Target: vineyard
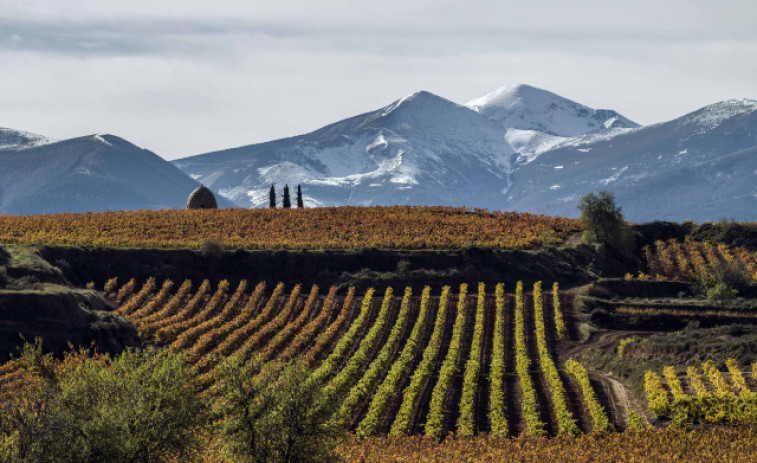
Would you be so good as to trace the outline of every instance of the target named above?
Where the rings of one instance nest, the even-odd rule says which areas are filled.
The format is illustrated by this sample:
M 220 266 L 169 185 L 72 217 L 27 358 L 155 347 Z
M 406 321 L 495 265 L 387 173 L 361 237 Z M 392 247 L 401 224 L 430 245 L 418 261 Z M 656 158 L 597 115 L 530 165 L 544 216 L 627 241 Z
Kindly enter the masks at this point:
M 379 437 L 361 441 L 353 440 L 342 443 L 337 450 L 346 461 L 411 463 L 424 462 L 445 463 L 450 461 L 479 462 L 590 462 L 594 463 L 643 462 L 718 462 L 751 463 L 757 451 L 757 430 L 753 428 L 720 428 L 690 432 L 681 429 L 651 430 L 629 433 L 613 433 L 605 435 L 589 434 L 574 437 L 501 439 L 486 436 L 469 439 L 448 439 L 440 444 L 417 437 L 394 439 Z
M 508 249 L 527 248 L 560 243 L 569 234 L 578 230 L 578 220 L 514 212 L 494 212 L 462 208 L 397 206 L 389 207 L 346 207 L 299 209 L 246 209 L 135 211 L 25 216 L 0 215 L 0 242 L 65 245 L 158 248 L 200 248 L 209 242 L 229 248 L 262 249 L 351 249 L 367 247 L 390 249 L 444 249 L 474 246 Z
M 666 241 L 658 240 L 651 246 L 644 247 L 644 256 L 648 271 L 647 275 L 640 275 L 644 278 L 670 279 L 688 281 L 697 281 L 705 279 L 726 269 L 739 276 L 746 281 L 757 280 L 757 255 L 748 251 L 742 247 L 730 247 L 723 243 L 713 244 L 709 242 L 698 243 L 687 238 L 682 244 L 679 240 L 671 239 Z
M 359 295 L 353 287 L 345 291 L 329 288 L 257 284 L 201 281 L 119 282 L 114 277 L 105 284 L 104 295 L 119 307 L 115 310 L 135 324 L 144 343 L 186 354 L 200 369 L 203 388 L 212 395 L 219 360 L 235 354 L 249 360 L 255 353 L 267 361 L 283 361 L 298 357 L 312 370 L 307 387 L 323 387 L 325 400 L 333 405 L 332 422 L 360 437 L 423 435 L 439 440 L 451 432 L 463 437 L 486 433 L 497 435 L 572 435 L 626 428 L 626 423 L 614 421 L 605 408 L 612 405 L 580 363 L 571 360 L 566 366 L 556 354 L 561 343 L 567 342 L 573 317 L 572 298 L 555 284 L 547 293 L 538 282 L 527 292 L 520 282 L 515 288 L 476 286 L 443 287 L 437 294 L 427 286 L 417 293 L 409 287 L 395 293 L 392 287 L 380 292 L 370 289 Z M 12 391 L 16 373 L 13 362 L 0 366 L 0 389 Z
M 682 379 L 673 365 L 664 367 L 662 373 L 667 389 L 663 384 L 663 380 L 657 372 L 650 370 L 645 374 L 645 387 L 649 410 L 660 418 L 669 418 L 678 425 L 701 423 L 724 423 L 735 425 L 754 423 L 757 418 L 757 395 L 754 391 L 757 384 L 757 362 L 752 364 L 749 371 L 744 372 L 735 359 L 729 358 L 726 363 L 727 372 L 721 371 L 709 360 L 703 363 L 700 368 L 692 365 L 687 368 Z

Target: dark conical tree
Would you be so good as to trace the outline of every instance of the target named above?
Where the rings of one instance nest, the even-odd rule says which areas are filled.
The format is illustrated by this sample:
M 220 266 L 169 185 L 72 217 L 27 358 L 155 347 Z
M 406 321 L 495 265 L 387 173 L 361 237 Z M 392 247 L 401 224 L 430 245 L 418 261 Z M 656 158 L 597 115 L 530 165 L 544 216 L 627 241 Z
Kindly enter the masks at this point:
M 284 188 L 283 198 L 283 202 L 282 206 L 285 208 L 291 208 L 291 203 L 288 184 L 287 186 L 286 184 Z
M 297 197 L 296 199 L 298 208 L 304 208 L 304 204 L 302 194 L 301 186 L 299 184 L 297 187 Z
M 276 208 L 276 195 L 274 185 L 272 185 L 270 189 L 269 196 L 269 207 L 272 208 Z

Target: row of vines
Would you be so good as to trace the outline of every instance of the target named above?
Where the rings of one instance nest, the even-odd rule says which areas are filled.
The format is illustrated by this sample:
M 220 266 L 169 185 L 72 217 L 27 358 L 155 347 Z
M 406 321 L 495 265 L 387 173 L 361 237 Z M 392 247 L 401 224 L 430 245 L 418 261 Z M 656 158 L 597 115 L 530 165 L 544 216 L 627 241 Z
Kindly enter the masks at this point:
M 409 286 L 397 295 L 390 286 L 380 293 L 371 288 L 361 294 L 353 288 L 347 289 L 276 285 L 249 282 L 207 281 L 159 282 L 152 278 L 140 284 L 131 279 L 119 286 L 117 279 L 107 280 L 102 293 L 117 304 L 116 312 L 133 322 L 144 343 L 187 355 L 200 371 L 200 382 L 207 394 L 214 394 L 214 380 L 222 360 L 234 354 L 250 366 L 253 359 L 280 364 L 296 358 L 312 370 L 304 387 L 321 388 L 323 404 L 332 410 L 331 423 L 365 438 L 376 435 L 404 436 L 421 434 L 440 440 L 450 432 L 466 437 L 488 432 L 497 436 L 546 434 L 551 427 L 558 434 L 579 434 L 577 419 L 570 413 L 564 381 L 573 378 L 597 431 L 611 428 L 584 369 L 573 361 L 563 371 L 552 354 L 555 344 L 567 337 L 566 320 L 558 284 L 546 299 L 539 281 L 528 294 L 520 281 L 509 295 L 503 283 L 489 289 L 481 282 L 471 294 L 466 283 L 454 288 L 446 286 L 436 295 L 429 286 L 416 293 Z M 0 366 L 0 387 L 12 386 L 17 365 L 12 361 Z M 545 402 L 537 399 L 537 387 L 550 391 Z M 555 426 L 548 426 L 541 417 L 556 415 Z M 537 357 L 530 356 L 529 349 L 536 349 Z

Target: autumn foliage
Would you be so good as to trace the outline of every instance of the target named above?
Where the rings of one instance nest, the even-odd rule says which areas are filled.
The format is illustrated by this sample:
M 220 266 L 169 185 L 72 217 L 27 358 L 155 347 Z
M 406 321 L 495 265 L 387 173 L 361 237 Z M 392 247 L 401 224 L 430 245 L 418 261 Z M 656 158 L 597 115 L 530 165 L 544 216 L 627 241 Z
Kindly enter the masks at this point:
M 345 207 L 302 209 L 247 209 L 132 211 L 16 216 L 0 215 L 0 242 L 93 246 L 179 248 L 201 248 L 204 243 L 211 240 L 229 248 L 264 249 L 308 249 L 376 247 L 390 249 L 441 249 L 471 246 L 502 248 L 528 248 L 546 244 L 560 243 L 568 234 L 578 230 L 578 220 L 512 212 L 495 212 L 462 208 L 397 206 L 389 207 Z

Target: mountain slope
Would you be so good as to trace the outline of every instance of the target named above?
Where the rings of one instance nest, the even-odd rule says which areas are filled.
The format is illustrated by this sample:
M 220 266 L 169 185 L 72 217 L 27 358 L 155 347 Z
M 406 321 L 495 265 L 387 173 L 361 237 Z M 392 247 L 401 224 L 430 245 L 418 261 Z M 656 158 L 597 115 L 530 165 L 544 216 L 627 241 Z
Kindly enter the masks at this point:
M 507 187 L 507 177 L 513 152 L 504 140 L 501 126 L 474 111 L 427 92 L 418 92 L 378 110 L 341 121 L 305 135 L 201 155 L 174 161 L 176 165 L 193 177 L 239 203 L 254 207 L 267 205 L 269 185 L 302 184 L 307 206 L 343 205 L 443 204 L 501 208 L 504 200 L 503 192 Z
M 553 148 L 573 137 L 579 136 L 592 132 L 613 129 L 617 130 L 635 128 L 639 125 L 614 111 L 601 109 L 596 110 L 542 89 L 526 85 L 521 84 L 513 86 L 504 86 L 467 103 L 466 106 L 502 125 L 506 130 L 506 139 L 514 151 L 518 152 L 518 164 L 532 162 L 540 153 Z
M 635 128 L 639 125 L 612 110 L 593 109 L 545 90 L 522 84 L 502 87 L 467 103 L 466 106 L 499 123 L 505 127 L 523 130 L 536 130 L 547 134 L 564 137 L 573 137 L 597 130 L 613 128 Z
M 182 159 L 174 163 L 193 176 L 243 205 L 266 206 L 270 185 L 303 184 L 307 205 L 439 204 L 577 216 L 581 195 L 601 189 L 614 191 L 629 220 L 717 220 L 724 217 L 755 221 L 755 175 L 757 171 L 757 103 L 752 100 L 732 100 L 714 104 L 669 122 L 642 127 L 613 111 L 592 109 L 543 90 L 523 85 L 493 92 L 462 107 L 428 92 L 419 92 L 376 111 L 337 122 L 309 134 Z
M 8 128 L 0 128 L 0 149 L 10 149 L 27 148 L 53 142 L 54 141 L 41 135 L 20 131 Z
M 513 175 L 513 184 L 508 194 L 508 207 L 519 210 L 574 216 L 578 214 L 577 205 L 582 194 L 600 189 L 613 191 L 627 218 L 634 221 L 661 220 L 717 220 L 722 217 L 754 221 L 757 213 L 757 100 L 730 100 L 711 105 L 671 121 L 607 136 L 585 135 L 541 154 L 536 161 L 522 166 Z
M 25 137 L 6 129 L 8 143 L 0 147 L 0 209 L 3 213 L 24 214 L 138 209 L 183 208 L 189 195 L 199 184 L 159 156 L 112 135 L 95 135 L 54 142 L 38 137 Z M 222 207 L 232 207 L 231 202 L 222 200 Z

